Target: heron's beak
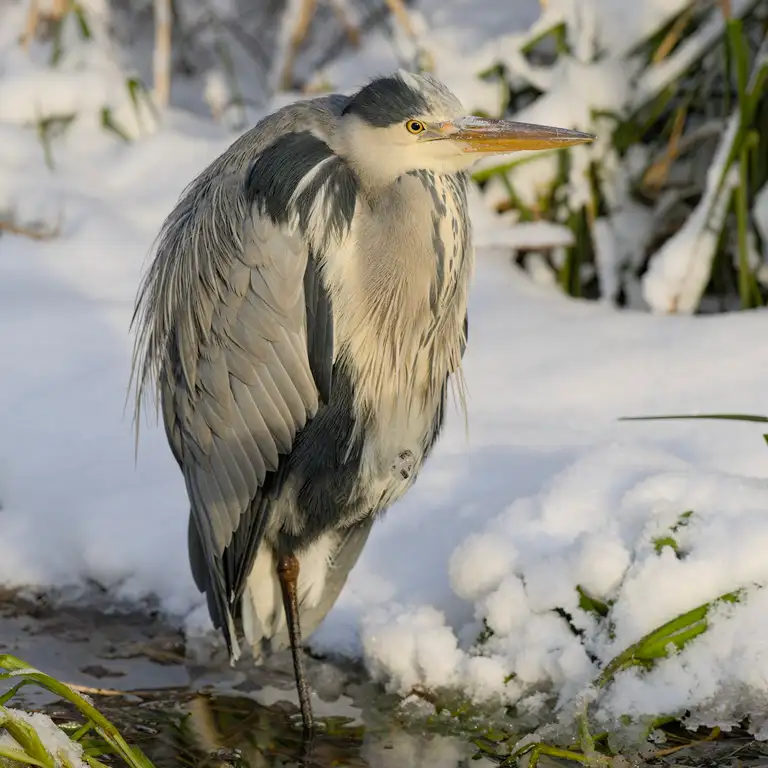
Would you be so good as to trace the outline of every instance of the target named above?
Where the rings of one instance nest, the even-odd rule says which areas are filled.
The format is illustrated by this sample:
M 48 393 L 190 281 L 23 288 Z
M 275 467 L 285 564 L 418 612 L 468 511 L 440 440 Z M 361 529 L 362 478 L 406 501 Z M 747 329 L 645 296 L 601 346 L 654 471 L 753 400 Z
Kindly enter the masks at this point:
M 462 146 L 462 151 L 468 153 L 504 153 L 527 150 L 557 149 L 593 141 L 596 137 L 590 134 L 568 129 L 516 122 L 469 116 L 442 123 L 438 129 L 442 138 L 450 139 Z

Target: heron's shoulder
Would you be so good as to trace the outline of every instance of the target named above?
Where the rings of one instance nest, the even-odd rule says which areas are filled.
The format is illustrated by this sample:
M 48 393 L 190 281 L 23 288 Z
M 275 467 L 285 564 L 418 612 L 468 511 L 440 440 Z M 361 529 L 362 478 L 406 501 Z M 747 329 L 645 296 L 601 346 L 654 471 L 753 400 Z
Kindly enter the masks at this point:
M 218 157 L 207 166 L 184 190 L 177 206 L 178 211 L 209 206 L 223 207 L 231 213 L 242 217 L 253 201 L 248 191 L 248 179 L 252 174 L 254 162 L 262 161 L 260 171 L 267 170 L 266 177 L 273 181 L 269 185 L 270 198 L 284 204 L 286 192 L 294 190 L 300 178 L 320 161 L 330 156 L 331 152 L 326 140 L 333 129 L 333 124 L 349 98 L 337 94 L 287 105 L 269 114 L 238 138 Z
M 296 102 L 283 106 L 263 118 L 253 127 L 236 140 L 221 158 L 228 167 L 245 168 L 255 156 L 269 148 L 285 136 L 298 133 L 305 134 L 309 133 L 319 140 L 324 141 L 331 133 L 334 122 L 341 114 L 349 98 L 338 93 L 309 100 Z

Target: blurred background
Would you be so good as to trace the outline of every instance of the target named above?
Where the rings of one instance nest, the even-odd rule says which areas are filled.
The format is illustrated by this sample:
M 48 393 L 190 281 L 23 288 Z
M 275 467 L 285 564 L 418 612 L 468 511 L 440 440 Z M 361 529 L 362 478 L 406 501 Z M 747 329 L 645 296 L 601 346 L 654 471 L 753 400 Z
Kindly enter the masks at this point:
M 469 0 L 110 0 L 6 0 L 0 10 L 0 119 L 33 133 L 51 172 L 66 153 L 67 134 L 78 123 L 97 121 L 113 141 L 129 143 L 169 122 L 167 110 L 185 111 L 237 135 L 275 105 L 306 94 L 351 88 L 396 66 L 434 71 L 478 114 L 503 115 L 595 132 L 600 141 L 567 152 L 516 157 L 502 164 L 480 166 L 474 174 L 489 208 L 508 225 L 509 233 L 492 235 L 533 280 L 550 284 L 571 295 L 660 312 L 726 311 L 761 306 L 768 294 L 768 132 L 759 129 L 768 124 L 768 48 L 765 41 L 768 4 L 755 0 L 519 0 L 476 2 Z M 38 211 L 27 211 L 10 188 L 0 198 L 0 227 L 52 227 Z

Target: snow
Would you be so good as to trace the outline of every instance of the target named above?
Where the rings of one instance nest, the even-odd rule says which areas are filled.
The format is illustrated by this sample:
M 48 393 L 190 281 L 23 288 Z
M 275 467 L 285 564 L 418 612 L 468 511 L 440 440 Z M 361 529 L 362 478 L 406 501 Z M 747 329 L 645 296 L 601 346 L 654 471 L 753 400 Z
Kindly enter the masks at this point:
M 572 231 L 565 226 L 543 220 L 532 222 L 514 222 L 514 226 L 500 227 L 501 222 L 510 221 L 510 217 L 497 217 L 498 221 L 493 227 L 478 231 L 475 238 L 475 243 L 477 247 L 498 246 L 507 246 L 516 250 L 539 248 L 571 247 L 575 240 Z M 478 225 L 477 216 L 474 224 Z
M 698 307 L 711 273 L 711 266 L 716 254 L 720 235 L 730 202 L 733 189 L 739 182 L 739 169 L 729 165 L 734 144 L 740 125 L 739 113 L 735 112 L 730 118 L 707 174 L 706 188 L 701 200 L 681 228 L 652 257 L 643 280 L 644 297 L 652 309 L 662 312 L 694 312 Z
M 765 583 L 768 574 L 763 555 L 768 539 L 765 447 L 757 430 L 737 424 L 618 424 L 619 415 L 732 410 L 765 413 L 767 403 L 760 372 L 768 361 L 757 344 L 765 318 L 762 313 L 706 318 L 668 318 L 610 311 L 540 294 L 526 286 L 497 253 L 480 254 L 467 366 L 470 395 L 470 446 L 465 445 L 460 424 L 454 421 L 429 468 L 409 496 L 380 525 L 337 610 L 344 612 L 354 605 L 363 616 L 363 647 L 371 672 L 403 694 L 416 683 L 436 686 L 435 673 L 445 663 L 443 683 L 471 689 L 476 658 L 459 640 L 473 621 L 485 618 L 497 634 L 483 648 L 502 673 L 485 685 L 483 696 L 515 697 L 536 684 L 552 682 L 567 698 L 597 673 L 584 651 L 588 648 L 604 662 L 666 620 L 739 586 Z M 733 626 L 745 647 L 737 659 L 713 635 L 695 643 L 678 658 L 659 665 L 659 670 L 685 669 L 673 694 L 677 706 L 706 706 L 702 683 L 714 674 L 756 681 L 752 692 L 746 684 L 740 702 L 763 700 L 764 634 L 737 630 L 752 610 L 749 602 L 734 609 Z M 636 675 L 621 677 L 614 687 L 615 715 L 662 711 L 663 671 L 657 672 L 659 687 L 638 689 Z M 614 600 L 615 637 L 611 642 L 578 606 L 577 583 L 598 599 Z M 679 561 L 668 548 L 657 554 L 652 544 L 689 508 L 695 511 L 678 540 L 688 557 Z M 553 610 L 562 607 L 587 634 L 581 642 Z M 335 638 L 333 614 L 314 641 L 331 649 Z M 502 676 L 516 673 L 511 693 Z M 713 644 L 702 658 L 702 642 Z M 392 558 L 402 563 L 393 574 Z
M 472 212 L 479 248 L 465 370 L 469 388 L 469 439 L 459 413 L 452 410 L 444 436 L 413 490 L 379 522 L 337 605 L 310 642 L 316 649 L 364 659 L 372 678 L 404 696 L 414 687 L 455 687 L 477 702 L 501 701 L 539 712 L 542 687 L 551 686 L 563 706 L 576 698 L 611 658 L 660 624 L 726 592 L 748 586 L 748 599 L 715 613 L 710 630 L 649 673 L 622 672 L 599 703 L 601 718 L 690 710 L 694 719 L 728 724 L 752 714 L 755 732 L 768 737 L 763 715 L 768 695 L 768 595 L 754 586 L 768 584 L 768 455 L 758 426 L 729 422 L 618 422 L 619 417 L 663 413 L 768 412 L 766 317 L 763 311 L 687 318 L 631 311 L 566 299 L 551 286 L 537 285 L 511 264 L 512 249 L 566 248 L 571 234 L 558 224 L 518 224 L 490 214 L 480 194 L 472 194 Z M 26 128 L 38 100 L 50 115 L 76 109 L 95 116 L 106 102 L 127 110 L 119 67 L 74 63 L 55 81 L 41 62 L 23 64 L 3 31 L 0 54 L 13 63 L 0 79 L 0 219 L 59 228 L 50 241 L 0 235 L 0 583 L 43 589 L 103 585 L 116 600 L 154 600 L 167 615 L 195 632 L 206 612 L 189 573 L 186 550 L 187 499 L 161 427 L 143 424 L 137 463 L 127 393 L 132 339 L 128 331 L 135 292 L 158 228 L 185 185 L 234 139 L 221 126 L 180 111 L 168 111 L 158 129 L 130 127 L 133 143 L 122 143 L 92 119 L 79 120 L 52 148 L 55 170 L 49 170 L 35 131 Z M 440 73 L 472 107 L 498 104 L 498 87 L 466 76 L 496 55 L 486 36 L 499 19 L 485 10 L 465 39 L 466 8 L 454 3 L 423 2 L 415 21 L 430 51 Z M 584 61 L 572 60 L 544 75 L 557 86 L 519 118 L 590 130 L 590 107 L 612 105 L 627 97 L 628 75 L 613 59 L 591 62 L 581 16 Z M 608 294 L 616 290 L 616 271 L 650 229 L 649 217 L 626 201 L 627 177 L 614 167 L 612 224 L 599 221 L 599 270 Z M 365 50 L 328 66 L 321 76 L 344 89 L 398 63 L 383 35 L 374 31 Z M 666 19 L 681 3 L 659 0 L 651 4 L 602 1 L 594 7 L 633 10 L 616 23 L 616 56 L 652 27 L 647 12 Z M 511 179 L 526 201 L 557 172 L 551 156 L 517 166 Z M 597 152 L 611 169 L 607 141 L 573 151 L 572 194 L 589 194 L 580 175 Z M 577 586 L 610 605 L 613 633 L 580 607 Z M 653 271 L 645 294 L 654 307 L 667 307 L 668 275 L 654 287 Z M 223 110 L 227 85 L 212 75 L 206 92 L 213 108 Z M 21 29 L 20 3 L 0 13 L 0 30 Z M 654 539 L 673 535 L 685 556 L 654 546 Z M 576 6 L 550 0 L 545 21 Z M 575 83 L 587 80 L 590 99 L 579 100 Z M 565 611 L 583 635 L 577 637 L 559 611 Z M 694 513 L 673 534 L 669 532 L 689 509 Z M 484 622 L 494 633 L 478 646 Z M 497 34 L 521 36 L 512 23 Z
M 34 730 L 49 758 L 54 758 L 56 765 L 69 766 L 73 768 L 87 768 L 88 764 L 84 758 L 82 746 L 78 743 L 71 741 L 49 716 L 38 712 L 30 713 L 14 708 L 0 707 L 0 717 L 3 721 L 25 730 L 30 727 Z M 10 750 L 24 751 L 20 745 L 7 731 L 3 730 L 0 734 L 0 747 Z

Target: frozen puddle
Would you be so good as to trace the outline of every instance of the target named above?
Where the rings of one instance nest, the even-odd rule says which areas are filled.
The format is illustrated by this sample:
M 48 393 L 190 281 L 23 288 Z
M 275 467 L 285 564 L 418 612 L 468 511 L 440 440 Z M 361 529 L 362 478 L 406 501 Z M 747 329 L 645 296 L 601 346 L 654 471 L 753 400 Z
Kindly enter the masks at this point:
M 297 706 L 289 654 L 283 654 L 267 667 L 230 669 L 227 665 L 200 667 L 187 663 L 182 635 L 159 619 L 140 614 L 104 614 L 92 610 L 52 607 L 43 600 L 27 601 L 5 593 L 0 601 L 0 652 L 12 654 L 91 696 L 100 710 L 122 730 L 129 741 L 141 747 L 159 768 L 195 765 L 288 766 L 303 758 L 306 768 L 329 766 L 457 768 L 468 764 L 475 751 L 467 741 L 410 725 L 396 711 L 397 700 L 384 694 L 354 665 L 341 666 L 317 659 L 309 659 L 308 670 L 314 686 L 316 715 L 326 723 L 326 732 L 318 737 L 307 756 L 296 723 Z M 30 708 L 41 708 L 62 721 L 70 718 L 74 712 L 51 694 L 29 686 L 13 700 Z M 471 763 L 481 768 L 492 764 L 482 760 Z

